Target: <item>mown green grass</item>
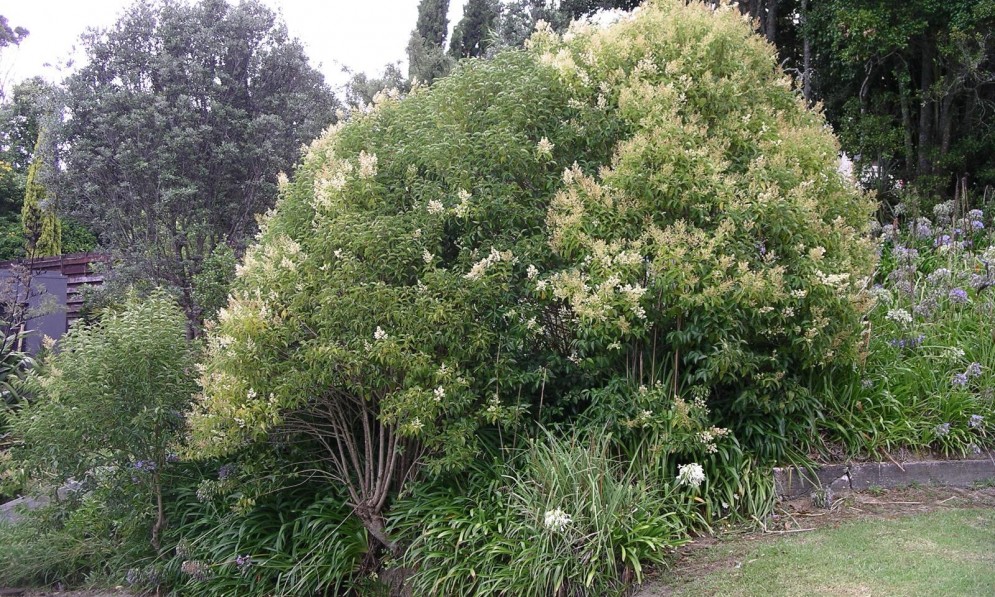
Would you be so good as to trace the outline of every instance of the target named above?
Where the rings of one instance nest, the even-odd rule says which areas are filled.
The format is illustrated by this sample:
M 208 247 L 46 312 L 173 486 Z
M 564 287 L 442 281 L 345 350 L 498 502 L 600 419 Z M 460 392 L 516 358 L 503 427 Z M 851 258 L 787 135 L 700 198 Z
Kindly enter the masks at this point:
M 786 536 L 762 545 L 738 543 L 717 546 L 694 556 L 705 559 L 692 566 L 702 573 L 682 579 L 677 569 L 678 579 L 671 586 L 648 588 L 637 595 L 645 597 L 668 595 L 778 596 L 783 595 L 964 596 L 995 595 L 995 509 L 965 509 L 943 511 L 888 520 L 872 520 L 848 523 L 839 527 Z

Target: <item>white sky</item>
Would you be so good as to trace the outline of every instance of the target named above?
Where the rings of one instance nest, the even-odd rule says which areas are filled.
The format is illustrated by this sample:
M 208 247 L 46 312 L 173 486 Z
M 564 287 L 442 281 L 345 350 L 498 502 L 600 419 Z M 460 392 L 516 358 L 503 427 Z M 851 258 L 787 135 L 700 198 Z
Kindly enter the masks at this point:
M 416 21 L 418 0 L 262 0 L 265 4 L 281 13 L 291 35 L 301 40 L 312 65 L 320 69 L 333 88 L 341 85 L 349 78 L 340 71 L 344 65 L 356 72 L 379 73 L 387 63 L 401 61 L 406 65 L 405 48 Z M 54 65 L 63 63 L 70 57 L 81 33 L 88 27 L 109 27 L 133 0 L 1 0 L 0 14 L 6 16 L 11 27 L 22 26 L 31 32 L 18 48 L 6 48 L 0 56 L 0 79 L 7 88 L 25 78 L 40 75 L 51 81 L 60 81 L 64 75 Z M 464 0 L 450 0 L 450 31 L 461 15 Z

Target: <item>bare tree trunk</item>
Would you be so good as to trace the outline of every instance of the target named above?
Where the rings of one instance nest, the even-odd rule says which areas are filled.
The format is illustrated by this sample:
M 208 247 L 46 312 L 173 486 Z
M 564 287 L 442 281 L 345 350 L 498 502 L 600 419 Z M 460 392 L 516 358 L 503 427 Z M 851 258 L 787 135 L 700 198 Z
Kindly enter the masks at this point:
M 764 34 L 771 43 L 776 43 L 777 27 L 777 15 L 779 0 L 767 0 L 766 6 L 767 10 L 765 19 Z
M 913 170 L 915 162 L 914 127 L 912 120 L 910 102 L 910 90 L 906 78 L 907 74 L 907 69 L 899 73 L 898 82 L 904 138 L 905 154 L 905 171 L 910 174 Z
M 922 61 L 920 86 L 921 100 L 918 133 L 918 175 L 929 175 L 932 171 L 932 152 L 934 141 L 934 102 L 931 97 L 931 91 L 935 78 L 935 47 L 932 39 L 926 36 L 923 40 L 921 56 Z
M 802 76 L 803 82 L 802 88 L 803 92 L 803 96 L 807 102 L 812 103 L 812 90 L 811 86 L 812 72 L 811 73 L 812 64 L 811 41 L 808 29 L 808 0 L 801 0 L 801 9 L 803 33 L 803 72 Z
M 955 94 L 949 91 L 940 104 L 939 126 L 941 139 L 940 142 L 940 152 L 941 156 L 945 156 L 949 151 L 951 143 Z
M 161 534 L 165 526 L 165 519 L 161 479 L 160 467 L 158 464 L 153 474 L 153 488 L 156 499 L 156 519 L 152 529 L 151 543 L 154 549 L 159 550 L 161 543 Z

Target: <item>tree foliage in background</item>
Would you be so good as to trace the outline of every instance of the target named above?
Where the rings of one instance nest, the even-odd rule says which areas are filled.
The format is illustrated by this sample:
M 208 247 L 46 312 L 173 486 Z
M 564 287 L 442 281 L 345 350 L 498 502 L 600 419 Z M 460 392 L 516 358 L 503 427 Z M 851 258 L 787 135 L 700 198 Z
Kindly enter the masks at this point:
M 446 54 L 445 45 L 448 34 L 448 16 L 449 0 L 421 0 L 418 9 L 418 18 L 407 47 L 408 65 L 408 78 L 412 81 L 416 80 L 427 84 L 449 73 L 452 67 L 452 59 Z
M 256 229 L 255 217 L 273 205 L 279 172 L 291 169 L 303 142 L 313 138 L 333 120 L 337 102 L 320 75 L 309 63 L 299 42 L 288 37 L 285 26 L 261 2 L 249 1 L 233 6 L 221 0 L 205 0 L 196 4 L 165 2 L 134 4 L 110 30 L 91 30 L 82 38 L 89 64 L 66 80 L 66 115 L 56 140 L 65 168 L 59 191 L 70 213 L 97 233 L 102 243 L 117 253 L 127 265 L 115 273 L 174 289 L 194 332 L 203 318 L 203 308 L 195 300 L 192 281 L 217 245 L 241 246 Z
M 817 82 L 829 116 L 837 125 L 848 151 L 863 155 L 865 164 L 877 164 L 880 174 L 905 179 L 922 179 L 927 191 L 951 192 L 958 177 L 967 177 L 972 184 L 995 185 L 995 172 L 990 157 L 995 149 L 995 124 L 991 116 L 995 101 L 995 3 L 991 0 L 917 0 L 899 3 L 884 3 L 865 0 L 833 0 L 815 4 L 811 33 L 816 42 L 818 63 Z
M 27 173 L 34 159 L 35 149 L 43 123 L 52 107 L 56 89 L 39 78 L 31 78 L 14 85 L 10 97 L 0 105 L 0 214 L 20 213 L 25 194 Z
M 10 46 L 18 46 L 29 33 L 29 31 L 23 27 L 19 26 L 11 26 L 7 17 L 0 15 L 0 50 Z M 5 88 L 4 81 L 0 79 L 0 101 L 5 100 Z
M 500 0 L 468 0 L 464 6 L 462 18 L 454 29 L 449 48 L 450 55 L 457 59 L 483 56 L 491 45 L 496 25 L 502 9 Z
M 532 37 L 527 51 L 502 53 L 491 61 L 465 61 L 454 75 L 399 102 L 390 98 L 316 140 L 240 268 L 233 296 L 210 337 L 201 398 L 192 421 L 197 453 L 226 453 L 249 441 L 305 435 L 325 449 L 319 473 L 349 489 L 349 504 L 372 536 L 395 553 L 398 547 L 385 532 L 382 516 L 392 497 L 417 475 L 460 469 L 477 454 L 479 429 L 528 429 L 528 421 L 569 421 L 593 401 L 624 413 L 632 403 L 645 404 L 630 425 L 694 398 L 766 457 L 778 457 L 789 443 L 810 435 L 819 404 L 806 388 L 832 365 L 854 362 L 865 306 L 860 283 L 875 262 L 871 245 L 863 239 L 873 207 L 870 200 L 836 172 L 837 143 L 820 115 L 810 111 L 778 69 L 776 53 L 735 14 L 677 0 L 659 0 L 610 29 L 576 28 L 563 40 L 547 27 Z
M 351 108 L 362 108 L 370 105 L 374 102 L 374 98 L 380 91 L 395 89 L 402 93 L 407 93 L 410 89 L 410 83 L 397 64 L 387 64 L 378 76 L 370 76 L 365 73 L 353 73 L 344 90 L 344 104 Z

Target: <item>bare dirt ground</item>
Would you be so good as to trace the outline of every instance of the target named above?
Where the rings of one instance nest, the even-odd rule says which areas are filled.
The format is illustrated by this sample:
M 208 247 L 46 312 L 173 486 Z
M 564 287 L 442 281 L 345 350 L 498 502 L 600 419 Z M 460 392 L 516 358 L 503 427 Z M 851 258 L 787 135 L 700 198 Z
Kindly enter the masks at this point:
M 681 579 L 693 579 L 719 570 L 736 568 L 742 563 L 738 556 L 749 551 L 754 547 L 788 534 L 801 533 L 823 528 L 836 527 L 848 521 L 886 519 L 925 513 L 946 509 L 973 508 L 995 508 L 995 487 L 968 489 L 945 487 L 911 487 L 907 488 L 867 492 L 856 492 L 835 498 L 829 509 L 815 507 L 809 497 L 799 498 L 779 504 L 773 517 L 758 529 L 743 527 L 715 528 L 716 535 L 697 538 L 690 544 L 680 549 L 671 569 L 654 573 L 634 594 L 635 597 L 666 597 L 673 594 L 672 586 L 682 585 Z

